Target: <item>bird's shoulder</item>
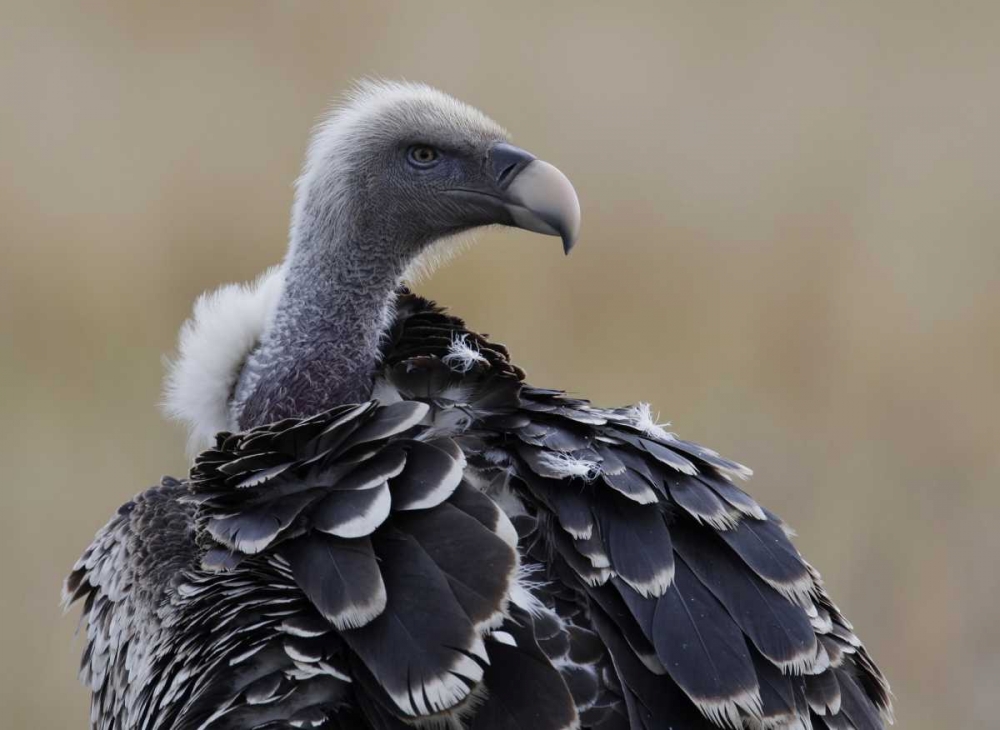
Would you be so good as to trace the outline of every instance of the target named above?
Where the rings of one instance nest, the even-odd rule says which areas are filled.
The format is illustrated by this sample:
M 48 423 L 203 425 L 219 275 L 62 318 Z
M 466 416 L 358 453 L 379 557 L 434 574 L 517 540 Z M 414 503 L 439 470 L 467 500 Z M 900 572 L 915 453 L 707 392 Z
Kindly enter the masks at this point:
M 513 362 L 506 346 L 468 327 L 464 320 L 433 301 L 403 288 L 396 297 L 393 321 L 386 334 L 382 359 L 383 367 L 391 367 L 419 358 L 433 358 L 461 374 L 465 374 L 476 369 L 522 381 L 526 373 Z
M 595 701 L 602 715 L 626 712 L 633 727 L 655 726 L 664 716 L 683 718 L 691 727 L 751 724 L 878 728 L 892 717 L 888 686 L 854 629 L 830 598 L 818 572 L 802 557 L 792 542 L 793 531 L 776 515 L 759 504 L 740 484 L 751 476 L 750 470 L 712 450 L 679 437 L 656 423 L 647 404 L 603 409 L 557 390 L 531 387 L 504 348 L 468 330 L 461 320 L 416 297 L 399 310 L 394 342 L 403 343 L 387 361 L 380 389 L 390 397 L 430 402 L 432 423 L 453 427 L 481 488 L 502 506 L 518 528 L 521 558 L 537 578 L 533 595 L 560 625 L 597 631 L 615 665 L 620 703 Z M 582 705 L 587 721 L 595 721 L 593 707 Z

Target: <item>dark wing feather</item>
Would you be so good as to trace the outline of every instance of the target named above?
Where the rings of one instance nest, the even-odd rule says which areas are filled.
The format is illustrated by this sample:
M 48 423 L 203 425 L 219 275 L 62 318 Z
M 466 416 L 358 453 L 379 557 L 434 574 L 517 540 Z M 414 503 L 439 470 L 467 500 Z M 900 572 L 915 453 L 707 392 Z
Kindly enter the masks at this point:
M 839 713 L 841 705 L 842 697 L 839 683 L 835 672 L 824 672 L 818 675 L 806 676 L 805 681 L 805 697 L 812 711 L 818 715 L 835 715 Z
M 514 551 L 495 532 L 460 507 L 447 502 L 438 510 L 415 512 L 401 517 L 397 523 L 398 527 L 411 535 L 446 578 L 453 594 L 470 620 L 477 626 L 493 623 L 503 617 L 500 608 L 504 602 L 516 564 Z M 461 485 L 465 506 L 476 500 L 490 501 L 467 485 Z
M 600 528 L 601 537 L 610 561 L 610 567 L 620 578 L 643 596 L 662 595 L 673 579 L 675 567 L 670 534 L 661 514 L 656 507 L 639 505 L 610 494 L 597 493 L 593 501 L 592 512 Z
M 732 528 L 739 522 L 738 517 L 732 515 L 732 508 L 726 505 L 721 498 L 707 486 L 696 480 L 688 478 L 667 477 L 666 481 L 669 486 L 670 498 L 697 521 L 705 523 L 718 529 L 725 530 Z
M 477 709 L 470 725 L 470 730 L 560 730 L 575 727 L 578 720 L 575 699 L 559 671 L 554 668 L 535 640 L 531 616 L 523 612 L 515 611 L 511 619 L 501 627 L 503 640 L 488 641 L 489 665 L 486 671 L 485 684 L 489 689 L 484 703 Z
M 323 617 L 339 630 L 365 625 L 383 612 L 387 601 L 386 587 L 369 537 L 351 540 L 341 539 L 316 531 L 293 539 L 280 547 L 278 552 L 289 564 L 296 583 Z
M 865 693 L 861 689 L 852 675 L 844 669 L 833 669 L 836 676 L 842 692 L 842 712 L 851 722 L 857 730 L 879 730 L 882 726 L 882 720 Z
M 761 716 L 771 723 L 780 727 L 781 723 L 792 725 L 795 720 L 808 712 L 805 707 L 800 707 L 797 695 L 800 680 L 788 674 L 783 674 L 777 666 L 752 648 L 750 650 L 758 682 L 761 701 Z
M 577 539 L 587 539 L 592 535 L 594 528 L 593 515 L 587 499 L 583 496 L 581 488 L 577 485 L 566 485 L 556 480 L 548 479 L 532 470 L 524 470 L 524 480 L 539 500 L 546 504 L 556 517 L 565 531 L 571 536 Z
M 672 725 L 692 730 L 707 730 L 716 727 L 700 713 L 668 676 L 655 674 L 638 658 L 629 645 L 624 641 L 617 623 L 600 609 L 594 609 L 591 614 L 594 627 L 610 653 L 626 706 L 630 727 L 636 730 L 654 730 Z
M 698 580 L 684 562 L 678 560 L 674 584 L 657 602 L 652 621 L 652 641 L 658 657 L 674 680 L 706 715 L 721 725 L 725 722 L 734 724 L 740 720 L 736 710 L 743 710 L 752 716 L 760 710 L 759 687 L 748 648 L 740 629 L 715 598 Z
M 462 480 L 466 461 L 464 454 L 450 438 L 427 442 L 413 441 L 406 443 L 406 465 L 402 472 L 392 480 L 394 510 L 427 509 L 436 506 L 448 498 Z
M 388 601 L 384 611 L 367 625 L 343 633 L 344 640 L 358 656 L 404 714 L 412 716 L 434 714 L 455 706 L 468 695 L 468 688 L 481 680 L 487 656 L 483 643 L 472 622 L 453 593 L 446 577 L 416 538 L 400 528 L 377 536 L 375 544 L 387 590 Z
M 627 586 L 602 586 L 588 589 L 587 597 L 591 603 L 591 610 L 599 610 L 615 626 L 617 634 L 627 643 L 635 657 L 657 674 L 664 674 L 666 670 L 659 661 L 652 643 L 652 619 L 655 606 L 653 602 L 644 600 L 633 590 Z M 630 604 L 624 596 L 635 599 Z
M 677 551 L 686 564 L 724 607 L 735 622 L 760 652 L 779 668 L 800 673 L 812 663 L 817 651 L 817 640 L 809 618 L 800 607 L 790 602 L 743 565 L 739 560 L 721 541 L 705 539 L 692 524 L 679 524 L 672 531 Z
M 760 577 L 785 595 L 811 605 L 809 594 L 813 588 L 813 582 L 805 564 L 786 536 L 781 526 L 769 520 L 744 519 L 733 529 L 719 531 L 719 535 L 740 558 Z

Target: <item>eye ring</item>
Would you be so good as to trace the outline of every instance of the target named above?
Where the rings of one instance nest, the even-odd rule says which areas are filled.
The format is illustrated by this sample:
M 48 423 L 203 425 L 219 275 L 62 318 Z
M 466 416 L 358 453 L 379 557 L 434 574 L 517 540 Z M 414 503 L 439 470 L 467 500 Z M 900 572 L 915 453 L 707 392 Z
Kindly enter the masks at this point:
M 432 167 L 440 161 L 441 156 L 439 151 L 435 148 L 429 145 L 423 144 L 415 144 L 410 147 L 407 152 L 407 160 L 412 166 L 423 169 Z

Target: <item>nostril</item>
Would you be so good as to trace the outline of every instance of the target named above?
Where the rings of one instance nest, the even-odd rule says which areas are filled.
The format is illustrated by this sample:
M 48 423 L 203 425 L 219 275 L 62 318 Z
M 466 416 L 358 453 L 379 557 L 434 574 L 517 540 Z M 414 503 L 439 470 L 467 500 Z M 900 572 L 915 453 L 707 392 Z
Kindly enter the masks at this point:
M 505 143 L 498 143 L 491 148 L 489 154 L 489 161 L 494 177 L 495 183 L 498 187 L 502 188 L 511 183 L 514 177 L 526 166 L 535 159 L 533 155 L 521 149 Z
M 514 161 L 501 171 L 497 178 L 497 186 L 503 187 L 505 181 L 513 172 L 519 163 Z

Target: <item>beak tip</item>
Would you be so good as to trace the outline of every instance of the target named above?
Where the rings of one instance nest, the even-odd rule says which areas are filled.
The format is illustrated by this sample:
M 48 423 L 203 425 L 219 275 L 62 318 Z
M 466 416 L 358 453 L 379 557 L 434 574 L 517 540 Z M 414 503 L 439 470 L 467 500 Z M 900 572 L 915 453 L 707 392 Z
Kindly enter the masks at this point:
M 554 166 L 510 145 L 497 145 L 491 157 L 494 170 L 505 183 L 503 195 L 513 225 L 528 230 L 561 237 L 564 253 L 568 255 L 577 242 L 580 223 L 580 204 L 574 188 L 566 176 Z

